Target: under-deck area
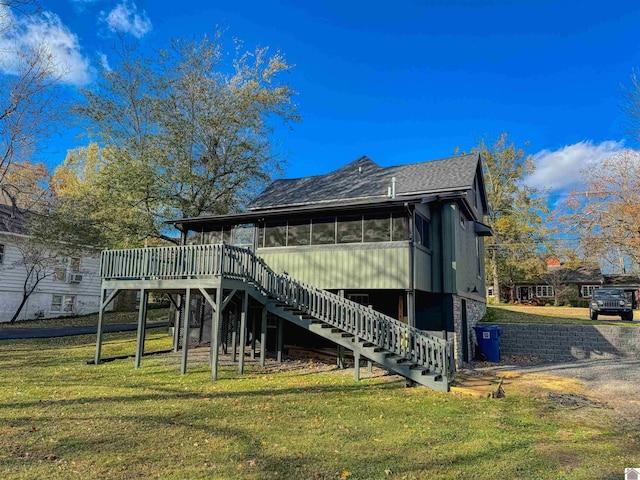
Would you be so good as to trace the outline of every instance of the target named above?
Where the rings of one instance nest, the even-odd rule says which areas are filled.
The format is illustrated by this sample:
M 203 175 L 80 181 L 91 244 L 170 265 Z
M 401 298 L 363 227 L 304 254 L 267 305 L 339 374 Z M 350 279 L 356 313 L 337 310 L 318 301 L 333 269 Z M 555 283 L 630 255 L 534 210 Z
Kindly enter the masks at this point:
M 286 274 L 275 274 L 263 260 L 247 249 L 219 244 L 104 251 L 101 262 L 102 292 L 95 360 L 98 364 L 101 359 L 103 311 L 122 290 L 140 290 L 140 302 L 135 367 L 139 369 L 144 350 L 148 295 L 153 292 L 168 294 L 176 310 L 173 346 L 174 351 L 181 351 L 181 372 L 186 374 L 194 314 L 199 317 L 199 340 L 210 344 L 209 361 L 213 380 L 217 380 L 220 350 L 230 341 L 232 358 L 249 343 L 254 354 L 259 343 L 259 365 L 264 366 L 267 343 L 274 343 L 279 360 L 282 356 L 284 324 L 296 326 L 353 353 L 355 365 L 359 367 L 362 356 L 412 380 L 435 389 L 447 391 L 453 378 L 452 348 L 450 342 L 429 335 L 371 308 L 340 296 L 297 281 Z M 237 356 L 239 373 L 244 371 L 245 354 Z M 269 328 L 269 318 L 276 319 L 277 328 Z M 193 304 L 200 304 L 199 311 L 194 311 Z M 355 377 L 359 378 L 359 368 L 355 368 Z M 268 332 L 277 338 L 267 339 Z

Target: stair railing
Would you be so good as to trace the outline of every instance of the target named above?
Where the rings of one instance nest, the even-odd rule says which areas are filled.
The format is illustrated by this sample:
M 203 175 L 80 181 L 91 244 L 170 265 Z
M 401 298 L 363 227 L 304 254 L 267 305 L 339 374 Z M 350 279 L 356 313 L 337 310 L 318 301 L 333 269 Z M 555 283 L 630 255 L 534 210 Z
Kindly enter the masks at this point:
M 318 288 L 302 283 L 284 274 L 277 274 L 260 258 L 249 249 L 221 244 L 160 247 L 102 251 L 101 260 L 101 278 L 106 279 L 176 279 L 199 278 L 222 275 L 228 278 L 249 282 L 262 293 L 337 328 L 354 335 L 357 341 L 369 342 L 411 362 L 425 367 L 452 380 L 454 371 L 453 352 L 451 342 L 428 334 L 365 306 Z
M 403 358 L 412 363 L 426 367 L 432 372 L 445 376 L 449 379 L 453 379 L 454 369 L 452 342 L 425 333 L 368 307 L 296 280 L 285 274 L 276 274 L 264 261 L 249 250 L 239 247 L 225 246 L 229 263 L 225 263 L 224 275 L 236 278 L 242 278 L 251 283 L 264 294 L 337 328 L 354 335 L 357 341 L 369 342 Z

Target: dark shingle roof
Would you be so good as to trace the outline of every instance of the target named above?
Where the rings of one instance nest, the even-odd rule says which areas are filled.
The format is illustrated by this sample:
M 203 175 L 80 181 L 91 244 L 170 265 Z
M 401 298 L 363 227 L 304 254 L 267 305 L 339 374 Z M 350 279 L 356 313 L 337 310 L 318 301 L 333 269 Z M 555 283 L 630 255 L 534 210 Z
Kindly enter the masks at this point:
M 23 213 L 17 209 L 9 205 L 4 205 L 0 204 L 0 232 L 7 232 L 24 234 L 26 230 Z
M 259 209 L 372 197 L 386 198 L 388 189 L 392 183 L 392 178 L 396 177 L 396 195 L 400 196 L 412 194 L 467 190 L 472 188 L 478 166 L 479 154 L 470 154 L 445 159 L 388 167 L 381 167 L 365 156 L 339 169 L 324 175 L 293 179 L 276 180 L 247 207 L 250 211 Z
M 640 286 L 640 278 L 638 275 L 628 274 L 608 274 L 604 276 L 604 281 L 605 285 L 614 286 Z
M 575 267 L 566 267 L 548 268 L 547 274 L 543 276 L 543 280 L 549 283 L 553 283 L 552 280 L 554 276 L 556 280 L 566 284 L 574 283 L 577 284 L 597 284 L 602 282 L 603 278 L 600 267 L 596 265 L 588 264 Z

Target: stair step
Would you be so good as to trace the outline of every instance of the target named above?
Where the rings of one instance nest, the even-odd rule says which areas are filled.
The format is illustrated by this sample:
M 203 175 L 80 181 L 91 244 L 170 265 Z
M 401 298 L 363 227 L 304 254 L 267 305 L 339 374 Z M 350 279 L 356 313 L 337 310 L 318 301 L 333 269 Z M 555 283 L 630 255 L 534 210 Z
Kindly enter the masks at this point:
M 341 334 L 341 337 L 346 338 L 350 338 L 354 337 L 354 335 L 350 333 L 346 333 L 346 332 Z
M 430 373 L 430 369 L 427 367 L 416 365 L 412 365 L 408 368 L 411 370 L 416 370 L 420 372 L 422 376 L 423 375 L 426 375 Z
M 375 347 L 373 351 L 376 353 L 384 352 L 385 350 L 384 348 L 380 347 Z M 371 344 L 367 346 L 375 346 L 374 344 Z M 368 345 L 364 345 L 366 346 Z
M 327 323 L 322 323 L 321 326 L 321 328 L 326 329 L 333 328 L 332 325 L 326 324 Z
M 339 329 L 334 327 L 334 328 L 331 329 L 331 333 L 339 333 L 343 331 Z
M 304 314 L 300 316 L 302 318 L 300 319 L 306 320 L 310 320 L 316 318 L 311 315 Z
M 396 360 L 396 363 L 400 364 L 403 363 L 409 362 L 409 359 L 401 357 Z

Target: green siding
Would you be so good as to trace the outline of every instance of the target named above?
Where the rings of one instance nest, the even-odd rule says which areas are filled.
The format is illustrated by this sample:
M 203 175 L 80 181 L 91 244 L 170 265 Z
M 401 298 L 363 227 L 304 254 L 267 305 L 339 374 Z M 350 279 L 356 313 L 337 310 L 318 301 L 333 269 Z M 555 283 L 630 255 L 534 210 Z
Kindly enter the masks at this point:
M 316 287 L 326 289 L 409 289 L 409 255 L 408 242 L 392 242 L 376 244 L 333 245 L 322 247 L 261 248 L 256 251 L 276 273 L 285 271 L 294 278 Z
M 415 289 L 430 292 L 432 291 L 432 255 L 425 249 L 416 246 L 414 253 L 415 265 Z

